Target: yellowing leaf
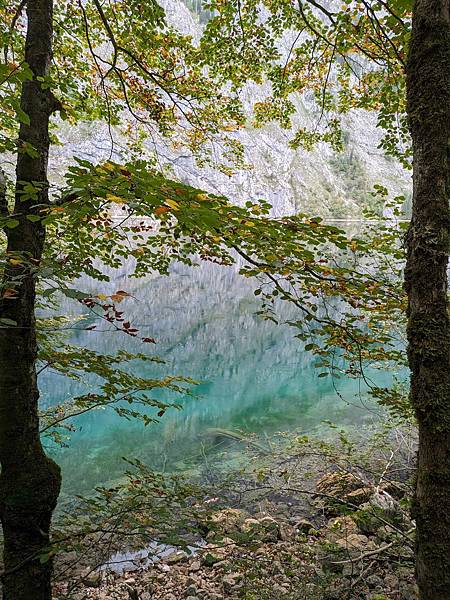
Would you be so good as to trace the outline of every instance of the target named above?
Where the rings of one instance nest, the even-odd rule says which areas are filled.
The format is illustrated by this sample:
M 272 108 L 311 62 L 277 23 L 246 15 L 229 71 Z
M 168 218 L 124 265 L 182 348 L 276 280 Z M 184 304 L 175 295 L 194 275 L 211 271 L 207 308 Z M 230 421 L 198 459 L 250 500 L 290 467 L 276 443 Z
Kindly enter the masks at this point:
M 109 201 L 114 202 L 117 204 L 125 204 L 127 201 L 123 198 L 113 194 L 107 194 L 106 197 Z
M 98 293 L 100 294 L 97 294 L 97 298 L 98 298 L 103 301 L 107 299 L 108 297 L 108 296 L 102 293 Z
M 318 226 L 318 222 L 313 220 L 308 220 L 310 221 L 305 222 L 309 225 L 314 228 Z
M 170 207 L 174 210 L 179 210 L 180 206 L 179 203 L 174 200 L 170 199 L 166 200 L 165 199 L 165 204 Z

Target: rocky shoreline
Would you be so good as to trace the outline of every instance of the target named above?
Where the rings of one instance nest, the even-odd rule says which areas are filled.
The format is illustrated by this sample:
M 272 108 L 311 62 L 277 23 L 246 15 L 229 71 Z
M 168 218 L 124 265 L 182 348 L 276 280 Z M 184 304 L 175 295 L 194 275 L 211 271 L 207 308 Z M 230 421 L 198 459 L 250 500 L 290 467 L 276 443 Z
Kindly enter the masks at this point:
M 72 579 L 55 583 L 55 599 L 92 600 L 331 600 L 359 599 L 378 600 L 414 600 L 418 596 L 413 573 L 413 543 L 414 527 L 407 510 L 409 489 L 402 479 L 389 479 L 386 474 L 380 479 L 378 474 L 371 478 L 361 472 L 335 468 L 311 480 L 308 485 L 288 479 L 288 485 L 273 487 L 273 478 L 279 478 L 283 465 L 279 464 L 253 491 L 245 503 L 213 512 L 207 524 L 201 546 L 191 555 L 180 549 L 175 549 L 157 561 L 146 565 L 139 561 L 131 568 L 119 573 L 112 568 L 99 570 L 86 567 Z

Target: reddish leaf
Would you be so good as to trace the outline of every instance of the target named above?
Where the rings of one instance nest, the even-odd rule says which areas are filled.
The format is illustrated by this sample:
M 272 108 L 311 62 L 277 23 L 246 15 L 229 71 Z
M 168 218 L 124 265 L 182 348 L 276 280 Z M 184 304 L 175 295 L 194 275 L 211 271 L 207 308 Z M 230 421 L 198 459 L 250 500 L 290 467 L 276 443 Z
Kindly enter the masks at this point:
M 2 296 L 4 297 L 2 298 L 13 298 L 17 296 L 18 294 L 17 290 L 15 290 L 11 288 L 6 288 L 3 292 Z
M 164 206 L 160 206 L 155 209 L 155 213 L 156 215 L 160 215 L 165 213 L 170 212 L 170 208 Z
M 124 296 L 120 294 L 113 294 L 112 293 L 111 298 L 114 302 L 119 303 L 124 299 Z

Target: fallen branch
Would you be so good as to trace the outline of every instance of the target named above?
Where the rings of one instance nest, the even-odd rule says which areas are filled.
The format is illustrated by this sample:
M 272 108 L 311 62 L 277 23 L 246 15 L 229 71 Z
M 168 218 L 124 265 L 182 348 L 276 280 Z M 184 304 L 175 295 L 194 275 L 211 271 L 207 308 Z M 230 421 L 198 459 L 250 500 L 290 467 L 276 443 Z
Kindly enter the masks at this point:
M 333 561 L 329 563 L 335 565 L 340 565 L 358 562 L 364 559 L 378 554 L 388 549 L 399 542 L 395 540 L 387 544 L 376 549 L 362 554 L 357 557 L 345 560 L 339 561 Z M 416 530 L 413 527 L 403 535 L 407 536 Z

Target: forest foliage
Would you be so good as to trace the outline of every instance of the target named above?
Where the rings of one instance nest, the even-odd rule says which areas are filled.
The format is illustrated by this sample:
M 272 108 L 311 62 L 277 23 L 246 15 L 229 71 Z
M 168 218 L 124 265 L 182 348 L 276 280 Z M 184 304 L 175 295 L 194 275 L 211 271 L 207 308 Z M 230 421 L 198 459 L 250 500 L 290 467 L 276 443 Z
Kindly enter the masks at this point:
M 182 396 L 194 383 L 186 372 L 158 380 L 134 376 L 127 367 L 134 361 L 156 361 L 152 332 L 142 331 L 128 319 L 122 300 L 131 296 L 127 289 L 104 293 L 105 267 L 115 268 L 131 258 L 134 278 L 155 272 L 168 276 L 175 261 L 194 267 L 202 260 L 228 266 L 239 260 L 241 274 L 255 282 L 255 295 L 261 299 L 260 317 L 279 323 L 278 301 L 293 304 L 298 316 L 287 323 L 307 350 L 317 356 L 318 377 L 361 377 L 374 397 L 400 419 L 411 419 L 412 410 L 402 386 L 382 389 L 371 381 L 370 371 L 377 368 L 405 372 L 407 358 L 404 351 L 407 298 L 400 279 L 404 260 L 404 197 L 391 198 L 382 181 L 371 193 L 375 203 L 384 205 L 389 218 L 368 212 L 369 223 L 356 237 L 314 215 L 298 214 L 274 218 L 265 199 L 251 199 L 239 207 L 229 198 L 176 181 L 155 150 L 155 138 L 175 151 L 191 153 L 199 167 L 207 164 L 232 177 L 240 168 L 247 168 L 245 149 L 235 133 L 246 126 L 259 127 L 275 122 L 285 129 L 291 147 L 309 149 L 325 143 L 338 152 L 343 149 L 341 118 L 354 110 L 375 111 L 383 135 L 380 148 L 410 169 L 412 153 L 406 111 L 404 71 L 411 32 L 411 1 L 345 0 L 338 8 L 309 0 L 211 0 L 200 13 L 204 26 L 200 40 L 182 34 L 167 22 L 163 8 L 155 2 L 56 1 L 52 21 L 54 31 L 51 66 L 38 78 L 25 60 L 27 24 L 25 1 L 16 6 L 0 1 L 2 62 L 0 66 L 1 96 L 0 151 L 3 157 L 0 209 L 2 278 L 0 293 L 3 308 L 21 300 L 26 285 L 31 285 L 33 304 L 31 322 L 36 308 L 54 311 L 62 295 L 80 303 L 86 311 L 122 336 L 131 336 L 142 343 L 142 352 L 104 355 L 68 344 L 57 330 L 64 330 L 64 318 L 38 319 L 39 355 L 32 369 L 53 369 L 75 379 L 92 372 L 101 382 L 97 393 L 78 397 L 40 414 L 41 433 L 64 445 L 72 418 L 92 409 L 109 407 L 125 418 L 139 418 L 146 425 L 162 418 L 168 408 L 180 405 L 156 400 L 152 391 L 161 387 Z M 63 177 L 37 179 L 14 180 L 16 157 L 38 162 L 40 153 L 22 137 L 33 125 L 21 102 L 21 94 L 31 82 L 51 104 L 50 142 L 56 149 L 64 143 L 60 123 L 74 127 L 87 122 L 106 125 L 112 156 L 97 162 L 75 156 Z M 294 128 L 295 96 L 299 94 L 314 100 L 316 111 L 313 126 Z M 28 249 L 10 252 L 8 243 L 23 231 L 34 241 L 46 238 L 44 248 L 37 258 Z M 248 84 L 265 86 L 267 97 L 254 103 L 250 116 L 243 108 L 243 94 Z M 162 490 L 166 484 L 142 465 L 136 465 L 150 484 Z M 83 273 L 98 281 L 96 295 L 79 288 Z M 7 333 L 21 325 L 0 313 L 0 329 Z M 107 489 L 86 501 L 92 508 L 109 500 Z M 54 548 L 39 547 L 42 563 L 53 560 Z M 171 482 L 182 497 L 195 492 Z M 132 493 L 141 485 L 128 476 L 127 485 Z M 114 501 L 124 501 L 122 488 L 113 491 Z M 280 40 L 290 40 L 290 51 L 284 52 Z M 86 330 L 96 329 L 96 321 L 83 323 Z
M 124 163 L 111 161 L 94 164 L 76 157 L 63 182 L 50 180 L 51 203 L 26 219 L 44 224 L 47 230 L 46 252 L 38 270 L 41 283 L 40 303 L 49 303 L 58 292 L 75 299 L 126 334 L 149 340 L 129 323 L 117 306 L 124 296 L 106 297 L 101 291 L 102 265 L 116 267 L 130 255 L 135 259 L 134 276 L 141 276 L 152 270 L 167 274 L 173 260 L 192 264 L 201 259 L 231 265 L 236 254 L 244 258 L 243 275 L 257 279 L 255 293 L 263 299 L 261 314 L 276 321 L 272 303 L 277 297 L 297 305 L 300 317 L 289 324 L 299 329 L 298 336 L 321 357 L 322 377 L 333 366 L 336 352 L 346 360 L 345 375 L 363 375 L 363 367 L 390 360 L 403 362 L 399 342 L 390 340 L 389 323 L 398 322 L 404 307 L 399 281 L 402 227 L 379 224 L 364 239 L 348 239 L 344 231 L 323 223 L 319 217 L 299 215 L 272 220 L 267 202 L 250 200 L 241 208 L 229 200 L 171 180 L 155 161 L 147 141 L 157 132 L 178 148 L 186 145 L 200 163 L 213 160 L 212 148 L 221 145 L 220 163 L 215 166 L 231 173 L 243 161 L 243 150 L 233 132 L 246 124 L 240 100 L 240 89 L 248 82 L 270 81 L 272 93 L 265 102 L 254 106 L 254 125 L 261 126 L 274 119 L 289 131 L 293 93 L 313 94 L 321 112 L 313 131 L 293 131 L 291 144 L 309 147 L 322 140 L 340 149 L 339 115 L 356 108 L 379 110 L 379 121 L 386 131 L 383 146 L 406 163 L 409 159 L 402 143 L 406 138 L 401 70 L 407 37 L 408 5 L 368 8 L 363 2 L 349 4 L 335 14 L 322 15 L 314 5 L 267 4 L 263 18 L 259 17 L 259 3 L 218 3 L 207 7 L 212 13 L 199 44 L 166 24 L 163 10 L 155 3 L 122 5 L 106 6 L 97 3 L 57 3 L 55 15 L 54 69 L 44 84 L 61 103 L 60 115 L 73 126 L 86 120 L 105 120 L 110 130 L 112 149 L 116 132 L 123 132 L 129 147 L 123 151 Z M 5 7 L 5 23 L 15 21 L 3 31 L 5 54 L 2 105 L 4 109 L 2 151 L 14 152 L 18 124 L 28 122 L 18 103 L 19 86 L 33 75 L 22 59 L 25 20 L 10 7 Z M 82 272 L 99 280 L 99 294 L 93 298 L 71 284 Z M 279 36 L 299 30 L 288 57 L 282 56 L 277 43 Z M 41 182 L 27 182 L 21 191 L 23 201 L 37 199 Z M 332 317 L 324 317 L 322 308 L 334 297 L 340 306 Z M 14 213 L 3 216 L 4 231 L 20 226 Z M 3 282 L 3 296 L 14 298 L 16 280 Z M 380 186 L 372 194 L 385 203 L 388 191 Z M 24 256 L 3 257 L 11 265 L 27 262 Z M 53 124 L 53 143 L 58 143 L 58 121 Z M 388 390 L 375 390 L 384 399 Z M 41 360 L 56 364 L 47 354 Z

